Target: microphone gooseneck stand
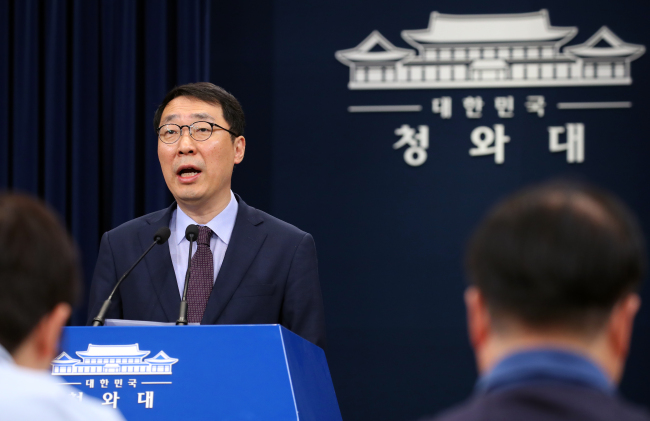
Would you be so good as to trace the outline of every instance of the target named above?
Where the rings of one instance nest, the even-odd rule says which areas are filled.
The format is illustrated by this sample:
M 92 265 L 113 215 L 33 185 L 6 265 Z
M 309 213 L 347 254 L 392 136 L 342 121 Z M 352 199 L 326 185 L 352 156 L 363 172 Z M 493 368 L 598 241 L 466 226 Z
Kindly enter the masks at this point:
M 124 274 L 118 281 L 109 296 L 104 302 L 98 314 L 93 320 L 93 326 L 103 326 L 104 324 L 106 314 L 110 306 L 113 296 L 122 282 L 149 252 L 156 244 L 164 244 L 168 239 L 171 233 L 169 227 L 161 227 L 156 232 L 154 236 L 154 241 L 144 253 L 140 257 Z
M 186 272 L 184 288 L 182 300 L 180 304 L 179 313 L 179 317 L 177 321 L 176 320 L 176 325 L 187 325 L 188 323 L 187 316 L 188 312 L 187 295 L 188 287 L 191 271 L 192 249 L 192 243 L 198 239 L 198 234 L 199 230 L 197 225 L 189 225 L 186 229 L 186 234 L 185 236 L 189 243 L 188 267 Z

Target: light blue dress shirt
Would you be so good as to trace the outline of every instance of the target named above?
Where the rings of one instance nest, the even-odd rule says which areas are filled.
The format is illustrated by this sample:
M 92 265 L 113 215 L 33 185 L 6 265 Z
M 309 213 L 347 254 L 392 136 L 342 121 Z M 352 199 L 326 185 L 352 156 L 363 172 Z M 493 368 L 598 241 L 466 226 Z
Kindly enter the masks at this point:
M 169 246 L 171 258 L 175 273 L 180 297 L 182 297 L 184 287 L 188 261 L 189 242 L 185 237 L 185 232 L 188 225 L 198 224 L 184 213 L 181 208 L 177 206 L 172 215 L 169 226 L 171 233 L 169 240 Z M 235 223 L 238 210 L 238 203 L 232 191 L 230 192 L 231 200 L 225 209 L 206 224 L 213 232 L 210 241 L 210 248 L 213 254 L 214 274 L 213 283 L 214 283 L 222 265 Z M 193 243 L 192 250 L 192 256 L 196 251 L 196 243 Z
M 125 421 L 119 410 L 103 406 L 99 400 L 85 394 L 79 395 L 80 391 L 70 386 L 57 384 L 66 381 L 61 378 L 55 378 L 47 372 L 18 366 L 4 347 L 0 346 L 0 420 L 37 420 L 60 421 Z

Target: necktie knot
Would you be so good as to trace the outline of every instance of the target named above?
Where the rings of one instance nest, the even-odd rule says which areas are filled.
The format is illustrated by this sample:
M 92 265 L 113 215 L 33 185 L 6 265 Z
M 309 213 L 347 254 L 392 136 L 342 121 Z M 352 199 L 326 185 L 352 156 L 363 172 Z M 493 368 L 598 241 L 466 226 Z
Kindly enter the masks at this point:
M 197 242 L 198 245 L 205 245 L 210 246 L 210 239 L 213 231 L 210 228 L 206 226 L 199 226 L 199 234 Z

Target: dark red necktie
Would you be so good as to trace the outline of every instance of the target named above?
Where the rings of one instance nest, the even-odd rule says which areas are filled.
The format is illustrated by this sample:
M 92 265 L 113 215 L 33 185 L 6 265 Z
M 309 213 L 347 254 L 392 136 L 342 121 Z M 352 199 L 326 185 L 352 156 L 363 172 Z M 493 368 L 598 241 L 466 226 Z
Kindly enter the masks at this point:
M 200 323 L 202 319 L 213 287 L 214 275 L 213 255 L 210 246 L 210 241 L 212 230 L 206 226 L 199 226 L 199 233 L 196 251 L 192 258 L 191 271 L 189 282 L 187 295 L 188 309 L 188 321 L 191 323 Z

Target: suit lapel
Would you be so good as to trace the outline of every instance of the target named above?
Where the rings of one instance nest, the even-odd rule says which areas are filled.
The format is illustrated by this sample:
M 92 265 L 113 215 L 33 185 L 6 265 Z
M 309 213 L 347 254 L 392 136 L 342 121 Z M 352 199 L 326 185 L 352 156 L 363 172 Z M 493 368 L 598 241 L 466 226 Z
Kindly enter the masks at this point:
M 266 237 L 266 233 L 258 226 L 263 222 L 258 212 L 247 205 L 236 195 L 239 205 L 237 217 L 224 259 L 211 294 L 203 317 L 202 324 L 215 324 L 241 282 L 248 269 L 255 258 Z
M 162 245 L 155 246 L 145 258 L 144 261 L 148 270 L 153 288 L 158 297 L 160 303 L 169 322 L 173 322 L 177 319 L 180 300 L 177 283 L 169 249 L 168 242 Z M 147 225 L 141 228 L 138 233 L 140 242 L 144 250 L 151 245 L 155 233 L 162 226 L 169 226 L 172 213 L 176 206 L 175 202 L 166 210 L 160 218 L 149 220 Z

